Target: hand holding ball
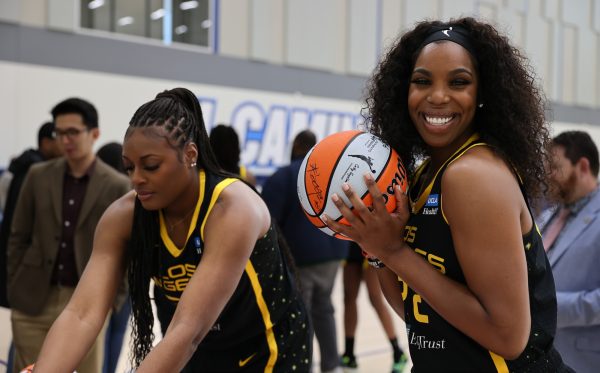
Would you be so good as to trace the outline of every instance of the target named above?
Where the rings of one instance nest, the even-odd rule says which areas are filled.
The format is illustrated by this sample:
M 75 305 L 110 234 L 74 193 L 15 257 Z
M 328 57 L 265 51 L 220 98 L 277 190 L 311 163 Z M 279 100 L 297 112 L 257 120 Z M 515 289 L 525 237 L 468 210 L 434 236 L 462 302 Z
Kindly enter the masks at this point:
M 304 159 L 299 172 L 297 190 L 301 205 L 310 222 L 322 231 L 337 238 L 346 239 L 346 237 L 328 228 L 321 218 L 326 214 L 331 218 L 343 224 L 349 225 L 331 200 L 332 194 L 337 194 L 347 206 L 352 207 L 352 205 L 342 190 L 342 185 L 347 182 L 367 207 L 372 205 L 372 198 L 364 181 L 364 175 L 369 172 L 373 177 L 385 200 L 386 209 L 391 213 L 396 209 L 396 201 L 394 195 L 394 189 L 398 184 L 405 193 L 408 186 L 406 171 L 398 154 L 377 136 L 357 130 L 336 133 L 327 137 L 315 145 L 307 154 Z

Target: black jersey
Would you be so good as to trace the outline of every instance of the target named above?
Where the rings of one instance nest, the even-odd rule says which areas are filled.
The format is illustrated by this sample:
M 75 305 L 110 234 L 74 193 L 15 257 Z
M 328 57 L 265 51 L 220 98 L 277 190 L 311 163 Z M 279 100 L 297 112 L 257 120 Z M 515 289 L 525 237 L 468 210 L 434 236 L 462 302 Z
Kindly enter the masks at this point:
M 552 347 L 556 326 L 556 316 L 557 310 L 554 283 L 550 267 L 544 251 L 539 231 L 535 228 L 523 236 L 523 250 L 525 254 L 528 270 L 529 296 L 531 315 L 531 329 L 527 346 L 521 355 L 515 360 L 506 360 L 483 347 L 447 322 L 415 292 L 405 284 L 401 282 L 410 352 L 414 365 L 413 372 L 557 372 L 563 370 L 561 358 Z M 427 159 L 416 172 L 411 184 L 410 195 L 412 211 L 405 229 L 405 240 L 410 247 L 443 274 L 460 283 L 466 285 L 466 281 L 455 252 L 451 232 L 442 210 L 443 195 L 441 188 L 442 175 L 450 163 L 475 146 L 487 146 L 475 134 L 445 162 L 428 185 L 422 185 L 421 174 L 428 165 Z M 418 195 L 419 186 L 424 190 Z
M 279 248 L 276 230 L 271 226 L 266 235 L 257 241 L 238 285 L 216 322 L 198 347 L 184 372 L 232 372 L 236 371 L 273 372 L 309 371 L 312 355 L 308 319 L 283 253 Z M 157 267 L 154 274 L 156 303 L 160 320 L 170 322 L 179 298 L 202 258 L 204 246 L 204 227 L 211 210 L 223 189 L 239 179 L 222 177 L 200 171 L 200 194 L 191 223 L 186 244 L 183 249 L 178 249 L 168 236 L 162 212 L 159 212 L 161 244 Z

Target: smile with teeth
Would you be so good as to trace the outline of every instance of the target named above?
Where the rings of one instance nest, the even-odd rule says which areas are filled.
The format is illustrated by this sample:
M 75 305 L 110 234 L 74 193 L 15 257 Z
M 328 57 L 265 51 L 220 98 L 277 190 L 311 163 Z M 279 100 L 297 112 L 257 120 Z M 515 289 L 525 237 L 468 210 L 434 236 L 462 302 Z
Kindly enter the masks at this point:
M 429 124 L 435 126 L 441 126 L 446 124 L 455 117 L 453 116 L 455 115 L 443 116 L 434 116 L 424 115 L 425 119 L 428 123 Z

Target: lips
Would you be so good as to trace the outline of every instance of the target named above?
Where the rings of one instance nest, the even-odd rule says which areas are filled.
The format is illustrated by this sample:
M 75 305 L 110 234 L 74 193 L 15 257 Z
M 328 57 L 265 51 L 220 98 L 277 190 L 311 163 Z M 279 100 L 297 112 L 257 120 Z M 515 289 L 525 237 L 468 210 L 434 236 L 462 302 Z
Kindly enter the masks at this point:
M 150 198 L 151 198 L 154 193 L 153 192 L 145 191 L 136 191 L 138 199 L 141 201 L 144 201 Z

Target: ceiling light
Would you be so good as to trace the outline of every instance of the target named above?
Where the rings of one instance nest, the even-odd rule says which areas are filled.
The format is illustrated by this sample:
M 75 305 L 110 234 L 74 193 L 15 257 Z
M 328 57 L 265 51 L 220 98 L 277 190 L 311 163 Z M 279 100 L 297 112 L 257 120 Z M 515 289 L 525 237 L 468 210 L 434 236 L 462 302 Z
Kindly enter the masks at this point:
M 93 0 L 89 2 L 87 6 L 90 10 L 94 10 L 101 7 L 105 4 L 105 1 L 103 0 Z
M 179 6 L 181 10 L 189 10 L 197 8 L 199 6 L 199 2 L 194 0 L 190 1 L 185 1 L 181 2 Z
M 177 35 L 181 35 L 187 33 L 188 29 L 189 28 L 185 25 L 179 25 L 181 26 L 177 26 L 174 30 Z
M 119 19 L 118 18 L 117 25 L 120 26 L 126 26 L 134 23 L 134 18 L 130 16 L 126 16 Z
M 154 11 L 150 14 L 150 18 L 153 20 L 158 20 L 164 17 L 165 13 L 165 9 L 161 8 Z

